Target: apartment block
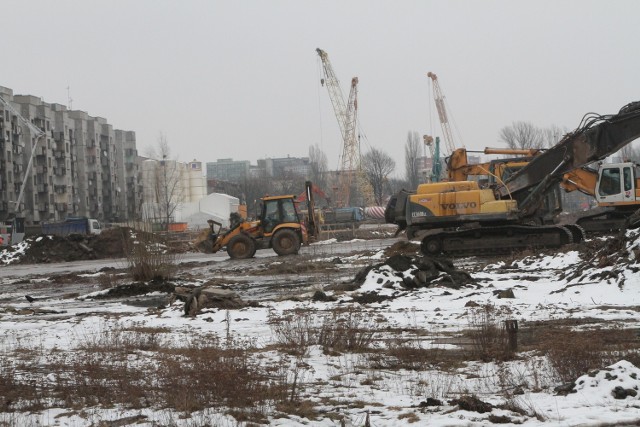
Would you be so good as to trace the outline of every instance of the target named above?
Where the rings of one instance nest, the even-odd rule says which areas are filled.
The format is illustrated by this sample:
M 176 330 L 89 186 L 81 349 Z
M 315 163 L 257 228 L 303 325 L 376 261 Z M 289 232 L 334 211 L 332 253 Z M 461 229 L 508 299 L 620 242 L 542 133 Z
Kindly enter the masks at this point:
M 23 215 L 27 224 L 38 224 L 42 222 L 62 220 L 70 216 L 86 216 L 109 222 L 116 222 L 138 218 L 142 193 L 139 182 L 135 132 L 116 130 L 104 118 L 91 116 L 86 112 L 68 109 L 64 105 L 43 102 L 41 98 L 29 95 L 14 95 L 11 89 L 0 87 L 0 95 L 18 114 L 45 133 L 38 141 L 27 125 L 22 123 L 14 112 L 0 103 L 0 131 L 0 220 L 17 212 Z M 21 206 L 15 206 L 25 182 Z

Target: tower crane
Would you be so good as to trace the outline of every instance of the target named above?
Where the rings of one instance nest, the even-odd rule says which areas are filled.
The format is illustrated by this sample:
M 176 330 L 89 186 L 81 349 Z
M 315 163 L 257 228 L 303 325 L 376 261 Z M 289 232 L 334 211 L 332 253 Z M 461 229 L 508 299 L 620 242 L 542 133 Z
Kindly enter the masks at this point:
M 456 147 L 449 122 L 445 104 L 445 98 L 440 87 L 436 73 L 428 72 L 427 76 L 432 79 L 434 91 L 434 98 L 445 141 L 448 152 L 451 154 L 455 151 Z
M 344 97 L 337 78 L 330 61 L 326 52 L 318 48 L 316 51 L 320 57 L 323 65 L 324 75 L 322 83 L 326 85 L 341 132 L 343 141 L 343 146 L 339 176 L 338 190 L 336 203 L 338 207 L 348 206 L 350 202 L 350 190 L 354 173 L 360 166 L 360 159 L 359 144 L 356 133 L 357 105 L 357 93 L 358 77 L 352 77 L 350 91 L 347 103 L 345 104 Z

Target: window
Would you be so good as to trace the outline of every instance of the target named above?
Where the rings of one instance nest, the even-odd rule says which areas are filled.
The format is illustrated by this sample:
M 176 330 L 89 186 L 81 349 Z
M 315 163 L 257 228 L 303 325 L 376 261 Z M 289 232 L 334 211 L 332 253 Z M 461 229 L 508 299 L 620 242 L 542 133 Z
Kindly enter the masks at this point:
M 620 186 L 620 168 L 609 168 L 603 170 L 600 179 L 600 184 L 598 192 L 600 196 L 609 196 L 621 193 Z
M 632 188 L 632 177 L 631 168 L 626 166 L 623 170 L 624 188 L 625 191 L 630 191 Z

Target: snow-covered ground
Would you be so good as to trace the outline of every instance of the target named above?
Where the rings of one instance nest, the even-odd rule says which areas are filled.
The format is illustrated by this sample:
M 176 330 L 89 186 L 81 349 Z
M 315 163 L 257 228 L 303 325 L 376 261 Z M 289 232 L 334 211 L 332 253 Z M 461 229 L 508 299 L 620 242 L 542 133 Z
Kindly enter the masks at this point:
M 457 260 L 457 265 L 473 266 L 469 270 L 476 284 L 457 287 L 434 286 L 408 289 L 401 280 L 414 274 L 415 267 L 400 273 L 385 265 L 371 269 L 358 289 L 351 291 L 330 291 L 336 276 L 326 275 L 326 280 L 296 292 L 295 298 L 278 298 L 236 310 L 208 309 L 194 318 L 184 316 L 183 302 L 177 301 L 159 310 L 124 303 L 120 300 L 95 300 L 90 297 L 101 291 L 94 285 L 73 299 L 46 292 L 46 280 L 33 276 L 30 283 L 38 287 L 41 296 L 31 303 L 24 298 L 24 288 L 12 289 L 19 279 L 4 277 L 0 280 L 0 357 L 12 358 L 16 349 L 29 346 L 56 352 L 76 347 L 80 341 L 112 329 L 132 326 L 165 329 L 177 334 L 232 336 L 253 342 L 266 360 L 284 357 L 272 349 L 278 338 L 272 319 L 291 313 L 306 313 L 316 321 L 336 309 L 353 307 L 361 314 L 360 325 L 377 331 L 373 346 L 384 349 L 391 341 L 392 331 L 419 349 L 452 349 L 462 344 L 451 339 L 473 326 L 474 310 L 489 306 L 497 321 L 516 319 L 522 328 L 534 322 L 589 319 L 592 325 L 637 328 L 640 299 L 640 265 L 635 258 L 639 235 L 628 231 L 627 244 L 619 252 L 594 259 L 595 253 L 573 251 L 534 255 L 520 259 L 484 265 L 467 260 Z M 553 390 L 562 384 L 553 376 L 545 355 L 529 351 L 507 361 L 468 361 L 458 366 L 443 368 L 436 364 L 422 363 L 420 370 L 376 368 L 366 354 L 355 352 L 325 353 L 320 345 L 312 345 L 290 360 L 302 379 L 301 396 L 315 403 L 319 412 L 338 412 L 346 425 L 364 425 L 367 417 L 371 426 L 427 425 L 432 426 L 478 426 L 498 423 L 533 426 L 598 426 L 640 422 L 640 397 L 635 393 L 640 387 L 640 369 L 623 359 L 606 368 L 575 379 L 575 385 L 566 396 Z M 183 418 L 164 409 L 93 408 L 71 412 L 64 408 L 46 409 L 36 413 L 0 412 L 0 425 L 97 425 L 101 421 L 144 415 L 135 425 L 242 425 L 225 413 L 225 408 L 211 408 Z M 340 426 L 340 420 L 320 415 L 315 421 L 295 416 L 270 418 L 270 425 Z M 377 264 L 387 259 L 382 250 L 341 256 L 342 266 Z M 471 395 L 494 407 L 488 412 L 466 411 L 456 399 Z M 380 301 L 359 304 L 353 300 L 364 293 L 379 295 Z M 317 263 L 336 261 L 320 254 L 312 260 Z M 310 298 L 322 287 L 328 299 Z M 501 291 L 513 291 L 513 298 L 498 298 Z M 187 284 L 200 285 L 207 280 L 206 275 Z M 625 391 L 624 398 L 615 398 L 616 386 Z M 237 271 L 244 279 L 252 273 Z M 253 282 L 270 279 L 255 276 Z M 233 268 L 224 273 L 228 279 Z

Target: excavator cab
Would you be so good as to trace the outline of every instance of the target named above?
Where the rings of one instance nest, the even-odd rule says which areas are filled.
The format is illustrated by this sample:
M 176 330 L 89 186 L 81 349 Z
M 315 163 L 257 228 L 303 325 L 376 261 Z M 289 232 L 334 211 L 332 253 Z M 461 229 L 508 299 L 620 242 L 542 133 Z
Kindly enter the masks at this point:
M 611 205 L 620 205 L 626 202 L 635 204 L 637 199 L 636 168 L 633 163 L 621 163 L 617 164 L 608 164 L 601 167 L 596 188 L 596 199 L 600 205 L 606 206 Z

